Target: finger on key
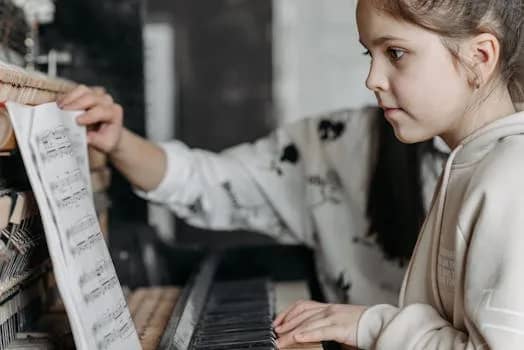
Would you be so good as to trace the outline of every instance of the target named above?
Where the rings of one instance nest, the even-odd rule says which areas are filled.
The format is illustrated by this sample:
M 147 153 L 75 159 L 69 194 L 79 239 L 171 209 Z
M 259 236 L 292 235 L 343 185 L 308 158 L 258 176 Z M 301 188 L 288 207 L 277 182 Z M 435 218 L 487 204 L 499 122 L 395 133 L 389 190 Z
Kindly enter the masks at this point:
M 307 310 L 299 314 L 292 318 L 288 319 L 279 326 L 275 328 L 275 331 L 280 334 L 281 333 L 285 333 L 293 330 L 300 325 L 305 321 L 321 312 L 325 308 L 320 307 L 308 310 Z
M 303 308 L 305 304 L 309 302 L 306 300 L 298 300 L 286 309 L 280 313 L 278 314 L 273 323 L 273 326 L 276 327 L 282 324 L 285 319 L 287 318 L 290 313 L 294 312 L 294 310 Z
M 295 306 L 290 310 L 286 313 L 280 321 L 280 324 L 287 322 L 295 317 L 300 314 L 306 311 L 311 309 L 322 308 L 326 305 L 325 304 L 309 300 L 307 301 L 301 301 L 295 304 Z

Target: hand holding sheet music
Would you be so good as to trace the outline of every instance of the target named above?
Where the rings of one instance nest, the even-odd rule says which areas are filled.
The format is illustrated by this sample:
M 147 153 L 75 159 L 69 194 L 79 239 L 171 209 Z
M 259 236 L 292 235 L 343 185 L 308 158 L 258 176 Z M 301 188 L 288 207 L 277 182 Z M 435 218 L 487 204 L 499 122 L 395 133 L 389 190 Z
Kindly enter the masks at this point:
M 106 245 L 100 230 L 93 202 L 87 160 L 87 147 L 84 127 L 77 126 L 74 117 L 80 113 L 60 110 L 54 102 L 34 107 L 29 107 L 14 103 L 6 103 L 22 156 L 40 211 L 57 282 L 66 307 L 77 348 L 82 349 L 140 349 L 139 341 Z

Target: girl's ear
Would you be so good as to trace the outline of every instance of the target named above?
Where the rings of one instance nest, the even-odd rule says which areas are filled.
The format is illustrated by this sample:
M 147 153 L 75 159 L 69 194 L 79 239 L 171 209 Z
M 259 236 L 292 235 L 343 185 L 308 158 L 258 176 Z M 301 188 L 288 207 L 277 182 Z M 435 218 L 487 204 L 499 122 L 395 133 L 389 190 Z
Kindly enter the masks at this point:
M 472 64 L 472 66 L 475 77 L 470 83 L 477 89 L 493 78 L 495 73 L 496 73 L 500 57 L 500 42 L 493 34 L 487 33 L 483 33 L 473 37 L 470 41 L 469 60 Z

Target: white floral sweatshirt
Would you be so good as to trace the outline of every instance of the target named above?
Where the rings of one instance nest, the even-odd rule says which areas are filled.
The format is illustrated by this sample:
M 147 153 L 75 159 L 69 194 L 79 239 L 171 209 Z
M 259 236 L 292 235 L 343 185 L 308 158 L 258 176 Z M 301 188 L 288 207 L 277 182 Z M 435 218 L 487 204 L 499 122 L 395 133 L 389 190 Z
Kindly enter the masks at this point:
M 304 244 L 314 249 L 320 283 L 328 300 L 333 302 L 350 301 L 357 304 L 395 303 L 405 270 L 395 261 L 386 260 L 380 247 L 367 234 L 369 224 L 366 215 L 367 192 L 376 154 L 374 119 L 378 114 L 374 107 L 357 110 L 345 110 L 302 120 L 282 127 L 268 137 L 251 144 L 243 144 L 224 151 L 218 154 L 189 148 L 179 141 L 161 144 L 167 155 L 167 171 L 158 188 L 147 193 L 136 192 L 146 199 L 165 204 L 192 225 L 212 229 L 244 229 L 267 234 L 284 243 Z M 435 155 L 428 155 L 422 162 L 423 196 L 427 208 L 442 166 L 442 158 Z
M 400 298 L 400 308 L 386 305 L 375 306 L 365 311 L 359 322 L 357 340 L 359 347 L 366 349 L 409 350 L 420 349 L 498 349 L 503 350 L 524 349 L 524 111 L 495 121 L 470 135 L 453 150 L 446 164 L 434 202 L 424 225 L 406 275 Z

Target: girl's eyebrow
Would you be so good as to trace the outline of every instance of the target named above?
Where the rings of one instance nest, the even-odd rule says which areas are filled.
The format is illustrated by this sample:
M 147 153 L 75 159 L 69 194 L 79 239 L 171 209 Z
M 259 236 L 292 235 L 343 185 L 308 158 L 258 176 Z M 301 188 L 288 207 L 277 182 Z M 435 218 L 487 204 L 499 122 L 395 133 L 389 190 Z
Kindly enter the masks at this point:
M 394 41 L 392 40 L 402 41 L 406 41 L 406 40 L 401 38 L 389 35 L 387 35 L 372 40 L 371 42 L 372 46 L 379 46 L 383 44 L 388 41 Z M 362 39 L 359 39 L 359 42 L 365 47 L 367 46 L 363 43 Z

